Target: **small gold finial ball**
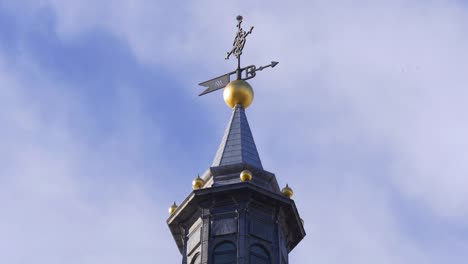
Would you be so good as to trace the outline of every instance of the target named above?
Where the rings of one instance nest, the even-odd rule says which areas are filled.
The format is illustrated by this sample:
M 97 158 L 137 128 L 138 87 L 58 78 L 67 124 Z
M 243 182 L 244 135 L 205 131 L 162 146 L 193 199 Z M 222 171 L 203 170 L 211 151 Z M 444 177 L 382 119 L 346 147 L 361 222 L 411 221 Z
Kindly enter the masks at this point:
M 305 225 L 303 224 L 305 224 L 303 219 L 301 218 L 300 220 L 303 226 Z
M 252 178 L 252 173 L 248 170 L 243 170 L 240 174 L 240 180 L 243 181 L 250 181 Z
M 284 196 L 286 196 L 286 197 L 291 199 L 293 195 L 293 191 L 288 185 L 288 184 L 281 190 L 283 191 L 281 191 Z
M 226 104 L 231 108 L 240 103 L 245 110 L 252 102 L 254 97 L 254 93 L 252 88 L 249 83 L 243 80 L 234 80 L 227 85 L 224 89 L 223 96 Z
M 203 179 L 202 180 L 199 176 L 195 178 L 192 182 L 192 189 L 194 190 L 199 189 L 203 187 L 205 183 Z
M 168 211 L 169 213 L 169 215 L 171 215 L 175 212 L 178 207 L 174 201 L 173 205 L 170 206 Z

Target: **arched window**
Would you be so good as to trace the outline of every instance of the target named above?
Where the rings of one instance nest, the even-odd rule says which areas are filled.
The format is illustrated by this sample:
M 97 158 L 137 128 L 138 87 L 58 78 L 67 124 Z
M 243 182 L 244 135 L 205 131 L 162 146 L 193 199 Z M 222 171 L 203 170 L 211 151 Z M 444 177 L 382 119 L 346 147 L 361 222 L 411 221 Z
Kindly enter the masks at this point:
M 250 258 L 249 263 L 262 264 L 270 264 L 270 257 L 267 251 L 262 247 L 258 245 L 253 245 L 250 249 Z
M 229 242 L 222 242 L 216 246 L 213 252 L 213 263 L 216 264 L 233 264 L 237 263 L 237 254 L 236 247 L 233 243 Z

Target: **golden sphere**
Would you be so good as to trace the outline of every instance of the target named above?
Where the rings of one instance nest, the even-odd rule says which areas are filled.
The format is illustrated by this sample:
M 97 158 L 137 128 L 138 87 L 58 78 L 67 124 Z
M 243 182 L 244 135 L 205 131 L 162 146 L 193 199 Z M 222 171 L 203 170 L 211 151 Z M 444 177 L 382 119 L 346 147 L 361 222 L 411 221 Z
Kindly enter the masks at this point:
M 205 183 L 203 179 L 202 180 L 199 176 L 195 178 L 192 182 L 192 189 L 194 190 L 199 189 L 203 187 Z
M 168 211 L 169 213 L 169 215 L 171 215 L 175 212 L 178 207 L 174 201 L 173 205 L 170 206 Z
M 223 96 L 226 104 L 231 108 L 240 103 L 245 110 L 252 102 L 254 97 L 254 93 L 252 88 L 249 83 L 243 80 L 234 80 L 227 85 L 224 89 Z
M 293 191 L 288 185 L 287 183 L 286 187 L 283 188 L 281 192 L 282 192 L 283 195 L 291 199 L 293 195 Z
M 240 173 L 240 177 L 241 181 L 250 181 L 252 178 L 252 173 L 248 170 L 244 170 Z

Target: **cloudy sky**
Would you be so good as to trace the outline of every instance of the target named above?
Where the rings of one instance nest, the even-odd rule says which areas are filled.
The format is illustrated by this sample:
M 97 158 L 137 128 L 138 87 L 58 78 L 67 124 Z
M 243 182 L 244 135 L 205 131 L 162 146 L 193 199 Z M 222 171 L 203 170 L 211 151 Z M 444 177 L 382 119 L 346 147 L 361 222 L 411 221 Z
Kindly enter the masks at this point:
M 181 257 L 165 223 L 168 206 L 174 201 L 182 201 L 191 190 L 191 180 L 210 165 L 230 114 L 219 92 L 200 98 L 198 83 L 233 69 L 236 62 L 223 60 L 235 34 L 236 14 L 244 15 L 244 26 L 256 26 L 244 50 L 243 62 L 262 66 L 273 60 L 281 61 L 277 67 L 260 73 L 251 82 L 257 95 L 247 114 L 265 168 L 275 173 L 281 186 L 288 183 L 296 190 L 294 198 L 305 222 L 307 236 L 290 255 L 291 263 L 382 263 L 466 263 L 468 252 L 468 8 L 464 1 L 439 0 L 347 1 L 216 1 L 84 0 L 80 1 L 46 0 L 0 1 L 0 233 L 0 262 L 14 264 L 181 263 Z

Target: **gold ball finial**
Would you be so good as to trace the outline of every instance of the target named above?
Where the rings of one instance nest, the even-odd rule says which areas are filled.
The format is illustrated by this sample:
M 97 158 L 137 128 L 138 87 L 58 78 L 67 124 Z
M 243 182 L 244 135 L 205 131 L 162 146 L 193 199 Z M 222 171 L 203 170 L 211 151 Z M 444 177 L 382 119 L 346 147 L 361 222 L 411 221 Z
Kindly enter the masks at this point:
M 192 181 L 192 189 L 194 190 L 202 188 L 204 186 L 205 182 L 203 179 L 201 179 L 199 175 Z
M 174 201 L 173 205 L 170 206 L 168 211 L 169 213 L 169 215 L 171 215 L 175 212 L 178 207 Z
M 223 96 L 226 104 L 231 108 L 240 103 L 245 110 L 252 102 L 254 97 L 254 93 L 252 88 L 249 83 L 243 80 L 234 80 L 227 85 L 224 89 Z
M 252 173 L 248 170 L 243 170 L 240 174 L 240 180 L 243 181 L 250 181 L 252 178 Z
M 289 187 L 287 183 L 286 186 L 281 190 L 283 191 L 281 191 L 284 196 L 286 196 L 286 197 L 291 199 L 293 195 L 293 191 L 292 188 Z

